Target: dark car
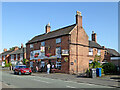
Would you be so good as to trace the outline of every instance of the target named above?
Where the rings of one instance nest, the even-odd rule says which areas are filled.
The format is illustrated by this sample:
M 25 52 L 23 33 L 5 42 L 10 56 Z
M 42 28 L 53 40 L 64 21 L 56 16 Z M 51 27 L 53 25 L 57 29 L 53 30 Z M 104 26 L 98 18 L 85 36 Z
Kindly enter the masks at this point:
M 31 69 L 26 67 L 26 65 L 18 65 L 16 66 L 15 66 L 13 70 L 14 72 L 14 74 L 22 75 L 23 74 L 27 74 L 31 75 L 32 71 Z

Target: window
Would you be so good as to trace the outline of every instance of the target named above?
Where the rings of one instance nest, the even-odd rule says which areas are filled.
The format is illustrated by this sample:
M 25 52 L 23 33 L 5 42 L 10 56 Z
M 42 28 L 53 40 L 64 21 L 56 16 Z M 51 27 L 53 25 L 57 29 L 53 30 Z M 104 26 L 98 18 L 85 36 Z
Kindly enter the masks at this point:
M 57 38 L 56 41 L 57 45 L 59 43 L 61 43 L 61 38 Z
M 20 54 L 20 60 L 23 60 L 23 54 Z
M 89 48 L 89 55 L 93 55 L 93 48 Z
M 98 49 L 97 51 L 97 55 L 101 55 L 101 50 Z
M 41 42 L 41 46 L 45 46 L 45 42 Z
M 89 64 L 91 64 L 93 61 L 94 60 L 89 60 Z
M 5 54 L 3 57 L 3 60 L 5 60 Z
M 35 46 L 32 44 L 30 44 L 30 48 L 33 48 Z
M 16 56 L 16 61 L 18 57 L 17 58 L 17 53 Z
M 100 63 L 99 59 L 97 62 Z
M 56 68 L 60 70 L 61 68 L 61 62 L 56 61 Z
M 61 53 L 61 47 L 56 47 L 56 55 L 60 55 Z
M 11 55 L 11 61 L 15 60 L 14 59 L 14 55 Z

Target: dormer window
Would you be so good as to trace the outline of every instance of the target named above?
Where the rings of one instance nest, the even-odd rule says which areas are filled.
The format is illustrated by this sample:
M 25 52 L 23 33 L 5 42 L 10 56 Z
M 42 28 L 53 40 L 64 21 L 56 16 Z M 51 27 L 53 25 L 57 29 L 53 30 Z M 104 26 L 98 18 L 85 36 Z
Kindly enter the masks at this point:
M 61 38 L 57 38 L 56 40 L 56 44 L 61 43 Z

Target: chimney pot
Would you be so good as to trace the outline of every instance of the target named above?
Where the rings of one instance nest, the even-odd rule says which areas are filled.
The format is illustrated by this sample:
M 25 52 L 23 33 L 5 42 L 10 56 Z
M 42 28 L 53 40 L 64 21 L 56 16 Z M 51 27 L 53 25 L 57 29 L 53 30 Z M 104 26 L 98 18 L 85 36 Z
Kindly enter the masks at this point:
M 50 24 L 49 22 L 46 26 L 46 33 L 50 32 L 51 26 L 50 28 Z
M 21 48 L 23 48 L 23 44 L 21 42 Z
M 81 12 L 77 11 L 76 14 L 76 24 L 79 26 L 77 27 L 82 27 L 82 19 Z
M 98 42 L 97 41 L 97 37 L 96 32 L 95 34 L 93 30 L 92 32 L 92 41 Z
M 4 47 L 4 52 L 7 51 L 6 47 L 5 49 Z

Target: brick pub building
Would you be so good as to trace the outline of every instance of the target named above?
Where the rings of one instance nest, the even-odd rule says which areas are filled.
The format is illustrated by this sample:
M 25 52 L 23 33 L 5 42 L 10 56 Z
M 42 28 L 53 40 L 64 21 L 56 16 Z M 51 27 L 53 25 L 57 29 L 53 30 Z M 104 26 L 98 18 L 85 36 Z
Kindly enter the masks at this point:
M 89 39 L 89 38 L 84 29 L 82 25 L 82 19 L 81 12 L 77 11 L 76 16 L 76 23 L 72 25 L 61 28 L 57 30 L 51 31 L 50 28 L 51 30 L 50 24 L 47 24 L 45 28 L 46 32 L 44 34 L 33 37 L 31 40 L 26 43 L 26 58 L 31 61 L 30 66 L 34 65 L 33 64 L 32 61 L 34 61 L 39 62 L 38 67 L 41 68 L 45 68 L 47 63 L 50 63 L 52 66 L 54 63 L 56 70 L 56 72 L 68 73 L 73 74 L 73 73 L 77 74 L 86 72 L 86 71 L 89 67 L 89 63 L 92 61 L 94 61 L 94 58 L 96 54 L 101 55 L 102 59 L 100 61 L 101 63 L 104 59 L 104 55 L 106 50 L 105 47 L 100 46 L 97 42 L 97 38 L 96 33 L 93 32 L 92 35 L 92 41 L 87 40 Z

